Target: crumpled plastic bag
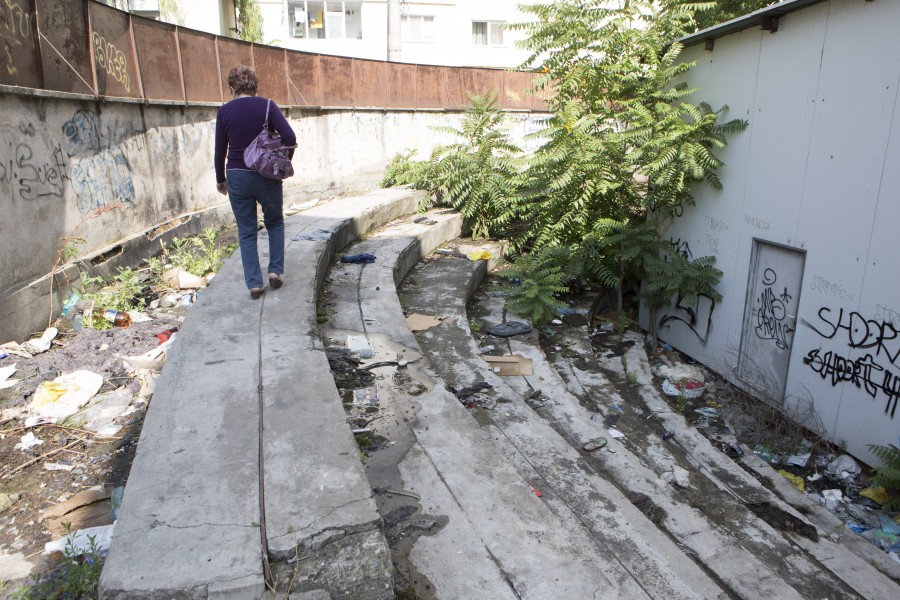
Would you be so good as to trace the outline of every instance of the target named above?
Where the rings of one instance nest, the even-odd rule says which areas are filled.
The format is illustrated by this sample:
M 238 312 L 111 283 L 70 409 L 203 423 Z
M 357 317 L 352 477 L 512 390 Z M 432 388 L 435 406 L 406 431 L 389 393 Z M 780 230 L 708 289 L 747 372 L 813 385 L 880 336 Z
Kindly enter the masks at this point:
M 38 387 L 28 408 L 31 414 L 43 417 L 55 417 L 62 419 L 74 414 L 95 395 L 103 384 L 103 376 L 86 370 L 81 370 L 62 375 L 51 381 L 42 382 Z
M 777 473 L 781 475 L 786 479 L 796 488 L 801 492 L 805 492 L 805 484 L 803 478 L 784 470 L 778 470 Z
M 670 396 L 683 396 L 687 399 L 693 399 L 702 396 L 705 389 L 702 382 L 692 379 L 685 379 L 673 384 L 671 380 L 667 379 L 662 384 L 663 392 Z
M 851 456 L 844 454 L 827 465 L 826 473 L 841 479 L 851 479 L 861 472 L 861 467 Z
M 472 252 L 467 255 L 471 261 L 486 260 L 491 260 L 492 256 L 489 251 L 481 250 Z
M 115 419 L 122 415 L 131 403 L 133 395 L 127 388 L 122 388 L 95 396 L 87 407 L 79 411 L 66 419 L 65 424 L 74 427 L 80 427 L 104 436 L 114 436 L 122 429 L 122 425 L 114 423 Z

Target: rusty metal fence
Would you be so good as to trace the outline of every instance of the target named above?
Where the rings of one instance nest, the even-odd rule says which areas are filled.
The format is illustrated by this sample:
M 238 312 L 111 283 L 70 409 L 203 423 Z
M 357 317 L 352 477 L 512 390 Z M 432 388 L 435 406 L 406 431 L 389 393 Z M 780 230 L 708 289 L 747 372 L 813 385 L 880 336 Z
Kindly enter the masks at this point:
M 544 101 L 539 93 L 531 93 L 533 74 L 492 69 L 432 66 L 378 61 L 308 53 L 255 44 L 192 30 L 136 16 L 90 0 L 0 0 L 0 39 L 2 43 L 0 85 L 85 94 L 104 99 L 123 98 L 150 101 L 170 101 L 182 104 L 225 102 L 227 71 L 237 63 L 254 67 L 260 79 L 259 91 L 283 106 L 327 108 L 460 109 L 468 105 L 467 92 L 481 94 L 490 89 L 498 91 L 500 105 L 507 109 L 544 110 Z

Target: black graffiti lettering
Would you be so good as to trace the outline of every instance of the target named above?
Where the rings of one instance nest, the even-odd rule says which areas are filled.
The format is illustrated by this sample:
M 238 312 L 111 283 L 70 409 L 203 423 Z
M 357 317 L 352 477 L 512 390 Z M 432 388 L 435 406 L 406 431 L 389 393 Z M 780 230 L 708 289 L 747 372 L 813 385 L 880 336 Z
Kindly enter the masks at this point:
M 811 324 L 803 322 L 821 336 L 827 339 L 833 339 L 841 329 L 846 332 L 849 347 L 855 349 L 875 349 L 876 356 L 886 356 L 892 364 L 896 364 L 900 353 L 900 343 L 896 343 L 899 337 L 897 328 L 891 322 L 869 319 L 857 312 L 845 312 L 843 308 L 839 309 L 836 319 L 832 319 L 832 311 L 827 307 L 822 307 L 818 312 L 820 319 L 828 327 L 823 327 L 824 331 Z
M 774 340 L 778 348 L 785 349 L 790 348 L 790 339 L 794 329 L 784 321 L 787 316 L 786 304 L 792 299 L 786 287 L 780 296 L 776 296 L 772 288 L 777 280 L 777 275 L 773 269 L 767 267 L 763 274 L 762 283 L 766 286 L 756 301 L 755 311 L 757 323 L 755 330 L 757 337 L 764 340 Z
M 0 183 L 9 185 L 13 195 L 28 201 L 46 197 L 62 197 L 64 189 L 64 183 L 68 178 L 65 159 L 58 145 L 53 151 L 49 161 L 36 159 L 32 147 L 26 143 L 19 143 L 14 148 L 11 142 L 8 147 L 10 152 L 10 157 L 0 165 Z
M 855 359 L 847 358 L 830 351 L 821 354 L 820 349 L 814 349 L 809 351 L 807 355 L 803 360 L 813 371 L 835 386 L 843 382 L 850 382 L 867 393 L 874 400 L 880 392 L 887 397 L 887 401 L 884 412 L 893 419 L 895 415 L 898 402 L 900 398 L 900 377 L 875 362 L 871 354 Z M 883 377 L 879 383 L 877 374 L 883 371 Z
M 688 243 L 689 242 L 678 239 L 671 238 L 669 242 L 673 247 L 675 252 L 679 253 L 684 257 L 688 259 L 692 259 L 692 253 Z
M 680 322 L 687 326 L 703 345 L 707 343 L 712 326 L 712 317 L 716 304 L 714 300 L 708 296 L 701 294 L 693 305 L 686 304 L 683 297 L 679 294 L 672 311 L 663 315 L 658 324 L 659 330 L 671 323 Z

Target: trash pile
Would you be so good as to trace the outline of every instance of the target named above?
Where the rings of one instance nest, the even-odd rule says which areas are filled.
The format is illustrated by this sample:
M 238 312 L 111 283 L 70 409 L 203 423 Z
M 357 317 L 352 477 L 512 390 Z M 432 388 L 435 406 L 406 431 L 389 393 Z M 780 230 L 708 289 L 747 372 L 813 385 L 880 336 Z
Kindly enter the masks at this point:
M 18 570 L 13 572 L 25 578 L 34 565 L 25 559 L 38 554 L 104 552 L 109 542 L 142 422 L 158 377 L 185 314 L 208 281 L 177 268 L 165 272 L 168 287 L 145 298 L 146 310 L 119 311 L 91 305 L 75 291 L 66 301 L 61 319 L 39 335 L 23 343 L 12 341 L 0 345 L 0 486 L 4 489 L 0 504 L 0 562 L 13 557 Z M 110 323 L 110 329 L 100 330 L 88 327 L 99 314 Z
M 795 425 L 793 436 L 779 435 L 771 430 L 768 423 L 759 422 L 730 400 L 726 391 L 736 391 L 730 385 L 709 375 L 700 365 L 687 363 L 665 344 L 651 361 L 652 372 L 660 379 L 663 392 L 675 402 L 679 411 L 717 448 L 731 459 L 738 460 L 750 451 L 772 466 L 774 470 L 814 502 L 823 506 L 842 520 L 848 528 L 861 535 L 900 564 L 900 515 L 886 511 L 884 507 L 891 499 L 888 491 L 873 484 L 861 466 L 853 457 L 841 453 L 824 441 L 802 436 L 800 427 Z M 768 441 L 751 442 L 749 447 L 740 441 L 763 437 Z M 767 413 L 774 414 L 776 410 L 768 407 Z

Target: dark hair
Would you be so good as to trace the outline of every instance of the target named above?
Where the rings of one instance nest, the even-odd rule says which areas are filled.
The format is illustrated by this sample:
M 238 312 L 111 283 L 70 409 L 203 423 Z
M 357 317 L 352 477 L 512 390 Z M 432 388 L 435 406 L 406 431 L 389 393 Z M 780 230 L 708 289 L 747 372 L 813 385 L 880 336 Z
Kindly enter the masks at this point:
M 228 75 L 228 84 L 233 91 L 235 95 L 244 94 L 254 96 L 257 94 L 259 80 L 255 72 L 251 68 L 240 65 L 231 69 Z

